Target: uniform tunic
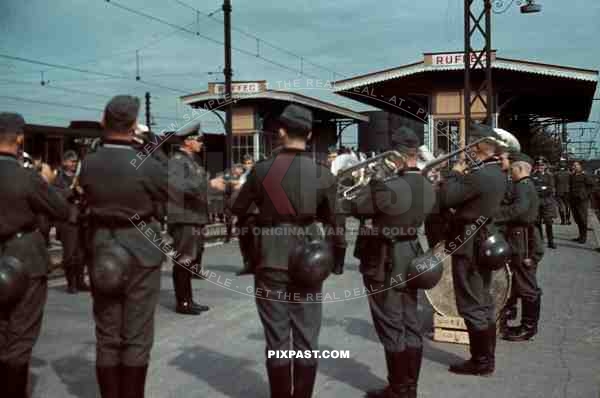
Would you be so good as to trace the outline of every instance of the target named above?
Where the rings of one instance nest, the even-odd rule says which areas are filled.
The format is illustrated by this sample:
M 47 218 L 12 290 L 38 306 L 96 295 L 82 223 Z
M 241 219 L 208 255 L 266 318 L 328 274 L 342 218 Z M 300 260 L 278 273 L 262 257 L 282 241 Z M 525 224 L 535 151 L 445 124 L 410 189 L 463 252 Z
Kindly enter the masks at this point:
M 585 239 L 587 235 L 589 201 L 590 195 L 593 189 L 593 181 L 590 176 L 589 176 L 583 172 L 580 174 L 572 174 L 570 181 L 570 202 L 574 218 L 579 230 L 579 237 Z
M 287 350 L 291 347 L 295 350 L 317 350 L 322 315 L 322 301 L 308 302 L 308 297 L 314 297 L 321 292 L 321 286 L 309 289 L 298 286 L 290 277 L 288 270 L 288 260 L 292 251 L 307 234 L 317 234 L 314 222 L 319 221 L 329 228 L 336 228 L 335 207 L 336 186 L 334 177 L 325 165 L 313 162 L 312 153 L 290 148 L 282 148 L 278 154 L 256 164 L 232 207 L 233 212 L 244 225 L 248 217 L 254 216 L 260 237 L 259 260 L 257 266 L 255 286 L 257 292 L 256 302 L 260 318 L 264 328 L 268 350 Z M 290 361 L 284 358 L 278 359 L 270 358 L 272 366 L 283 366 Z M 333 232 L 331 236 L 337 246 L 344 244 L 343 237 Z M 296 360 L 308 366 L 316 364 L 317 358 Z
M 496 322 L 494 305 L 494 301 L 490 292 L 490 287 L 492 274 L 490 270 L 478 265 L 477 258 L 478 242 L 486 232 L 504 197 L 506 189 L 506 177 L 496 159 L 491 158 L 465 175 L 452 173 L 445 183 L 440 187 L 439 200 L 441 209 L 454 208 L 456 210 L 451 223 L 450 234 L 446 245 L 448 250 L 452 252 L 452 268 L 454 287 L 458 311 L 469 327 L 475 330 L 486 330 Z
M 365 287 L 370 293 L 368 298 L 375 329 L 386 351 L 391 352 L 402 352 L 408 347 L 419 348 L 423 345 L 417 313 L 417 290 L 407 287 L 405 283 L 408 266 L 413 259 L 423 252 L 417 240 L 417 229 L 423 222 L 432 209 L 435 201 L 435 194 L 431 183 L 424 178 L 418 168 L 407 170 L 385 181 L 378 181 L 372 184 L 369 190 L 356 199 L 355 210 L 362 217 L 369 216 L 372 220 L 374 237 L 359 235 L 357 245 L 365 245 L 361 259 L 361 270 Z
M 128 144 L 108 141 L 94 153 L 90 154 L 83 160 L 79 183 L 84 190 L 90 216 L 91 238 L 90 246 L 93 252 L 109 241 L 115 242 L 127 250 L 132 257 L 129 279 L 123 297 L 108 297 L 95 290 L 92 283 L 93 309 L 96 325 L 97 350 L 96 357 L 97 366 L 110 367 L 122 364 L 126 366 L 143 366 L 148 363 L 153 342 L 154 326 L 154 314 L 160 291 L 160 266 L 168 250 L 160 237 L 161 227 L 156 218 L 156 203 L 165 203 L 169 199 L 177 206 L 181 199 L 176 190 L 169 190 L 167 169 L 151 157 L 146 157 L 141 164 L 138 151 Z
M 506 225 L 506 235 L 512 250 L 511 267 L 513 274 L 513 287 L 515 296 L 532 302 L 538 299 L 541 293 L 537 283 L 536 272 L 538 263 L 543 255 L 543 245 L 539 244 L 539 230 L 533 226 L 538 217 L 539 207 L 539 198 L 533 182 L 528 176 L 514 183 L 513 192 L 511 203 L 505 204 L 501 207 L 495 219 L 496 222 Z M 522 262 L 527 258 L 532 259 L 535 266 L 531 268 Z
M 0 153 L 0 204 L 0 255 L 17 257 L 23 264 L 29 275 L 29 286 L 25 295 L 13 308 L 0 310 L 0 361 L 12 364 L 24 364 L 29 362 L 32 350 L 41 330 L 43 313 L 47 295 L 47 278 L 49 259 L 45 239 L 37 228 L 37 223 L 41 215 L 61 222 L 67 220 L 69 213 L 69 205 L 59 193 L 45 182 L 35 171 L 21 167 L 15 156 Z

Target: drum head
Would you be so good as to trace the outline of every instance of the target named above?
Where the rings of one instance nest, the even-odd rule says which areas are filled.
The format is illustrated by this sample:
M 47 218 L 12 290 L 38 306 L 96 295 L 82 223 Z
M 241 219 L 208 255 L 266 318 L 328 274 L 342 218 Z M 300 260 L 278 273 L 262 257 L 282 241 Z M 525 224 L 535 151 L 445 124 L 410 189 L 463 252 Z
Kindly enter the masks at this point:
M 425 291 L 426 296 L 435 311 L 441 316 L 460 317 L 457 310 L 453 282 L 451 264 L 451 256 L 447 256 L 443 262 L 444 270 L 441 281 L 432 289 Z M 493 273 L 491 287 L 491 293 L 495 303 L 497 317 L 509 298 L 511 286 L 511 275 L 508 265 Z

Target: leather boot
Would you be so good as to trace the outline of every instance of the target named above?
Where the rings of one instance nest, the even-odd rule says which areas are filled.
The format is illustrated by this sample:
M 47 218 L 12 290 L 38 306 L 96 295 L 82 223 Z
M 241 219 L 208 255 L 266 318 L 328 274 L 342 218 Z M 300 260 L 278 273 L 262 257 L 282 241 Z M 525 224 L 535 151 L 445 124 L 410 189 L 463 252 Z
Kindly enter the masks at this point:
M 274 366 L 268 359 L 266 364 L 270 390 L 270 398 L 292 398 L 292 385 L 291 362 L 289 362 L 285 365 L 281 366 Z
M 120 393 L 119 398 L 144 398 L 145 390 L 145 382 L 147 373 L 148 365 L 132 367 L 121 365 L 121 374 Z
M 211 309 L 207 306 L 198 304 L 192 298 L 191 303 L 192 308 L 196 310 L 196 311 L 203 312 L 208 311 Z
M 75 265 L 70 265 L 72 266 L 65 267 L 64 271 L 66 280 L 67 280 L 67 293 L 70 294 L 76 294 L 77 292 L 75 276 L 74 269 Z
M 423 352 L 422 347 L 407 347 L 406 351 L 407 355 L 408 362 L 406 382 L 408 386 L 407 398 L 417 398 L 418 383 L 422 360 Z
M 389 384 L 387 386 L 381 389 L 367 391 L 366 396 L 368 398 L 385 398 L 389 396 L 391 392 L 391 388 Z M 393 371 L 393 353 L 386 350 L 385 353 L 386 364 L 386 368 L 388 372 L 388 383 L 391 383 L 391 375 Z
M 121 370 L 119 366 L 109 367 L 102 367 L 96 366 L 96 374 L 99 387 L 100 391 L 101 398 L 119 398 L 120 374 Z
M 392 352 L 386 351 L 386 358 L 388 369 L 388 381 L 389 385 L 383 389 L 370 391 L 366 395 L 367 398 L 407 398 L 409 393 L 409 378 L 408 374 L 409 370 L 409 359 L 407 351 L 397 352 Z M 416 392 L 416 385 L 415 387 L 415 394 Z
M 294 361 L 293 370 L 293 398 L 311 398 L 313 392 L 317 371 L 317 365 L 308 365 L 302 364 L 298 361 Z
M 537 333 L 537 327 L 540 315 L 540 304 L 541 300 L 539 298 L 535 301 L 523 300 L 523 312 L 521 325 L 518 327 L 510 328 L 504 338 L 505 340 L 512 341 L 524 341 L 531 340 Z
M 488 349 L 487 354 L 491 368 L 495 370 L 495 355 L 497 340 L 497 326 L 495 322 L 489 324 L 487 338 L 487 345 Z
M 187 315 L 200 315 L 201 311 L 193 307 L 192 296 L 191 281 L 189 275 L 185 275 L 188 271 L 182 268 L 178 265 L 174 265 L 172 275 L 176 301 L 176 313 Z
M 488 329 L 482 330 L 476 330 L 472 327 L 468 327 L 468 331 L 470 342 L 470 348 L 471 358 L 468 360 L 461 363 L 450 366 L 449 371 L 456 374 L 486 376 L 491 375 L 494 371 L 493 359 L 489 357 L 489 352 L 492 350 L 489 344 L 491 332 L 488 325 Z M 493 331 L 495 337 L 495 325 L 494 324 Z
M 2 387 L 3 397 L 20 398 L 28 398 L 29 362 L 23 364 L 3 363 L 3 374 L 2 378 L 4 382 Z
M 545 227 L 546 231 L 548 248 L 555 249 L 556 249 L 556 247 L 554 243 L 553 226 L 552 223 L 546 223 Z

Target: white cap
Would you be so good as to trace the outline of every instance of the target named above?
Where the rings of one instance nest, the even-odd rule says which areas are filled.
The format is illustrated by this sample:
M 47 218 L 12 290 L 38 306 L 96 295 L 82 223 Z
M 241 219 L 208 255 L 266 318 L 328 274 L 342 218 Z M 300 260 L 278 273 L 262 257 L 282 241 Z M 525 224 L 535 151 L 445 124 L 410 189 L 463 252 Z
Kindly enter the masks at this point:
M 147 126 L 143 124 L 138 124 L 136 129 L 135 132 L 136 135 L 141 135 L 150 131 L 148 127 L 149 126 Z

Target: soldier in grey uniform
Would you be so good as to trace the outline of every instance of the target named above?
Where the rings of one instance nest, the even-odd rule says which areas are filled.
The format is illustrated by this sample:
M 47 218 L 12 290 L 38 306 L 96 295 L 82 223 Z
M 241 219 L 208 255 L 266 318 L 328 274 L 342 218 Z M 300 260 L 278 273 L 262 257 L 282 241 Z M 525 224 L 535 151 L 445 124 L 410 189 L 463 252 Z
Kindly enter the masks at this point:
M 579 237 L 572 240 L 574 241 L 583 244 L 587 241 L 588 212 L 590 197 L 594 184 L 593 180 L 583 169 L 581 162 L 573 162 L 573 172 L 570 181 L 570 198 L 571 208 L 573 212 L 573 216 L 578 227 L 579 233 Z
M 371 217 L 375 236 L 358 236 L 369 246 L 362 249 L 361 269 L 365 286 L 371 293 L 368 298 L 374 325 L 380 340 L 384 347 L 388 373 L 388 385 L 385 389 L 367 392 L 367 397 L 378 398 L 416 398 L 423 351 L 421 329 L 417 314 L 418 291 L 407 286 L 406 281 L 407 268 L 412 260 L 422 253 L 417 237 L 417 230 L 433 207 L 435 200 L 435 193 L 432 185 L 416 166 L 419 140 L 413 131 L 407 128 L 402 128 L 392 134 L 391 141 L 394 149 L 405 154 L 407 158 L 406 167 L 400 170 L 397 175 L 384 181 L 376 181 L 371 184 L 370 188 L 355 200 L 354 211 L 357 217 Z M 364 244 L 359 241 L 357 245 Z
M 531 179 L 538 190 L 538 194 L 540 198 L 540 209 L 537 224 L 540 234 L 543 238 L 542 224 L 545 226 L 547 245 L 548 243 L 548 248 L 555 249 L 553 229 L 553 220 L 556 215 L 556 204 L 554 200 L 554 177 L 546 171 L 546 161 L 544 157 L 540 157 L 536 160 L 534 172 L 531 175 Z
M 506 176 L 502 171 L 499 159 L 494 155 L 498 152 L 497 144 L 492 141 L 485 140 L 474 147 L 470 155 L 476 163 L 470 170 L 461 164 L 456 165 L 447 180 L 439 188 L 439 204 L 442 209 L 455 208 L 450 228 L 450 235 L 446 242 L 448 250 L 452 253 L 452 272 L 458 312 L 464 318 L 468 331 L 470 342 L 471 360 L 451 366 L 449 370 L 453 373 L 475 375 L 488 375 L 493 373 L 495 368 L 496 322 L 494 303 L 490 290 L 492 271 L 478 263 L 479 242 L 492 226 L 493 219 L 504 197 L 506 188 Z M 496 136 L 491 128 L 481 125 L 472 125 L 472 139 Z
M 120 245 L 129 255 L 129 273 L 123 293 L 117 296 L 103 293 L 92 284 L 93 310 L 96 327 L 96 372 L 102 398 L 119 398 L 123 397 L 140 398 L 144 396 L 145 382 L 154 336 L 154 315 L 160 291 L 161 265 L 168 249 L 162 247 L 148 236 L 160 236 L 161 227 L 157 217 L 155 203 L 180 200 L 180 195 L 169 189 L 168 170 L 154 158 L 137 150 L 134 135 L 140 103 L 138 98 L 121 95 L 112 98 L 106 106 L 102 123 L 104 130 L 103 142 L 96 152 L 87 155 L 82 163 L 80 182 L 86 200 L 90 226 L 90 248 L 93 256 L 107 245 Z
M 198 315 L 210 308 L 206 306 L 197 304 L 193 299 L 191 279 L 193 273 L 200 274 L 204 247 L 204 228 L 208 221 L 208 187 L 209 183 L 207 174 L 201 165 L 198 156 L 202 149 L 203 137 L 200 131 L 200 123 L 189 127 L 176 134 L 184 139 L 183 143 L 169 161 L 169 175 L 171 179 L 171 183 L 178 187 L 178 191 L 184 194 L 181 202 L 175 203 L 169 202 L 167 212 L 169 234 L 174 238 L 174 248 L 178 256 L 173 262 L 172 275 L 176 301 L 176 313 L 191 315 Z M 177 204 L 183 203 L 182 207 Z
M 322 289 L 322 285 L 307 287 L 300 285 L 291 275 L 289 267 L 290 257 L 303 238 L 299 231 L 314 230 L 315 223 L 320 221 L 334 230 L 336 225 L 335 211 L 336 191 L 335 178 L 325 165 L 316 163 L 312 158 L 312 154 L 306 151 L 306 141 L 310 139 L 312 127 L 312 113 L 304 107 L 293 104 L 287 106 L 277 120 L 272 121 L 270 129 L 277 132 L 284 146 L 277 155 L 257 163 L 244 184 L 232 210 L 244 225 L 244 219 L 252 214 L 256 219 L 256 224 L 260 231 L 260 257 L 255 274 L 256 303 L 265 334 L 267 350 L 277 351 L 294 349 L 298 351 L 317 350 L 322 314 L 322 302 L 314 299 Z M 267 358 L 266 363 L 272 398 L 311 398 L 317 371 L 318 359 L 312 356 L 308 358 Z M 344 237 L 333 232 L 332 237 L 338 246 L 342 244 Z M 250 212 L 254 204 L 258 212 Z
M 559 162 L 559 168 L 554 174 L 554 182 L 556 197 L 558 204 L 561 221 L 561 225 L 571 225 L 571 212 L 569 200 L 570 182 L 570 174 L 566 160 L 562 159 Z
M 511 270 L 513 274 L 513 287 L 514 297 L 521 297 L 522 307 L 522 317 L 521 326 L 507 329 L 504 334 L 504 338 L 511 341 L 519 341 L 531 339 L 537 332 L 537 325 L 540 313 L 541 291 L 537 283 L 536 272 L 537 266 L 543 255 L 543 247 L 540 243 L 539 229 L 535 227 L 540 209 L 540 200 L 535 186 L 530 177 L 533 162 L 530 157 L 522 153 L 515 153 L 510 156 L 513 185 L 512 201 L 502 205 L 495 217 L 495 222 L 506 225 L 506 235 L 512 250 L 511 263 Z
M 18 150 L 24 139 L 23 130 L 25 123 L 20 115 L 12 113 L 0 113 L 0 194 L 0 199 L 3 209 L 0 213 L 0 256 L 11 256 L 20 260 L 28 275 L 28 285 L 25 295 L 15 305 L 8 308 L 0 308 L 0 396 L 8 398 L 27 398 L 29 364 L 33 348 L 40 334 L 47 294 L 47 279 L 49 260 L 47 248 L 44 238 L 38 229 L 39 216 L 45 216 L 60 222 L 66 221 L 69 214 L 69 204 L 51 185 L 53 174 L 47 173 L 40 176 L 35 170 L 23 168 L 17 159 Z
M 57 225 L 57 235 L 63 246 L 63 264 L 66 280 L 67 278 L 67 292 L 74 295 L 78 291 L 89 291 L 89 288 L 85 282 L 84 278 L 85 260 L 82 241 L 83 233 L 78 215 L 80 202 L 80 196 L 73 185 L 76 174 L 78 160 L 78 156 L 74 151 L 70 150 L 65 152 L 63 159 L 63 167 L 59 169 L 54 185 L 71 204 L 71 215 L 67 221 Z

